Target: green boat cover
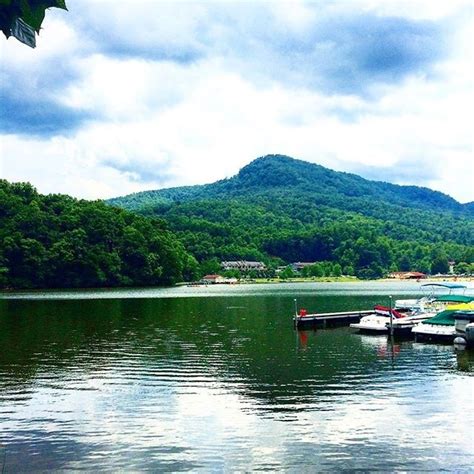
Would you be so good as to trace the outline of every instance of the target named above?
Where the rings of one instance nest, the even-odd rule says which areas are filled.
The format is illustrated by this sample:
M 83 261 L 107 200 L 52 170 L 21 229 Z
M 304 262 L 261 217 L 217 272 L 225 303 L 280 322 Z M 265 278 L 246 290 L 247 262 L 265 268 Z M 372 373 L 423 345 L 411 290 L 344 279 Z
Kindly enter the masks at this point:
M 455 325 L 455 319 L 453 313 L 461 311 L 467 311 L 474 310 L 474 305 L 473 301 L 468 303 L 461 303 L 453 305 L 441 312 L 437 314 L 433 317 L 425 321 L 426 324 L 445 325 Z
M 444 310 L 433 317 L 424 321 L 425 324 L 446 325 L 453 325 L 455 324 L 454 313 L 459 310 Z
M 435 298 L 436 301 L 445 302 L 468 303 L 474 301 L 474 297 L 470 296 L 462 295 L 440 295 Z

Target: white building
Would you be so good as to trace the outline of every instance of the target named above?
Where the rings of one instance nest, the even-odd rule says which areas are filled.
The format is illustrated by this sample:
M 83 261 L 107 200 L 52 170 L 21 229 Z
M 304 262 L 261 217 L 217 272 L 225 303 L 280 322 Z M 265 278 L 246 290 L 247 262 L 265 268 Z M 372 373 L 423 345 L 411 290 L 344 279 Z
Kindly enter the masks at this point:
M 251 261 L 224 261 L 220 263 L 224 271 L 225 270 L 238 270 L 242 272 L 246 272 L 254 270 L 255 271 L 264 271 L 268 268 L 266 266 L 263 262 Z

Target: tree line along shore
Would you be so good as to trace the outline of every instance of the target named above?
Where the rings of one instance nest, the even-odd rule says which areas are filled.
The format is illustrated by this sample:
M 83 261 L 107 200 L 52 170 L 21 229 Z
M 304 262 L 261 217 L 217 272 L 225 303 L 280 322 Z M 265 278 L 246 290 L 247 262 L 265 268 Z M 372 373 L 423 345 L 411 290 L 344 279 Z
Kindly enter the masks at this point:
M 258 202 L 253 207 L 246 203 L 233 202 L 225 209 L 219 202 L 207 203 L 206 213 L 201 212 L 204 204 L 192 203 L 175 207 L 161 216 L 133 212 L 99 201 L 80 200 L 64 195 L 42 195 L 29 183 L 12 183 L 0 180 L 0 288 L 66 288 L 171 285 L 184 281 L 196 281 L 206 274 L 221 272 L 222 259 L 249 258 L 264 261 L 266 272 L 242 274 L 226 272 L 230 276 L 269 280 L 278 276 L 280 281 L 300 277 L 312 279 L 325 278 L 369 279 L 385 277 L 391 271 L 412 269 L 429 273 L 447 273 L 450 261 L 455 261 L 455 269 L 468 275 L 473 272 L 474 248 L 463 238 L 430 238 L 426 231 L 415 235 L 389 232 L 393 224 L 355 214 L 347 215 L 343 212 L 332 219 L 307 226 L 297 226 L 282 212 L 279 216 L 276 210 L 266 212 Z M 291 262 L 311 256 L 314 264 L 298 276 L 289 270 L 276 271 Z M 194 218 L 189 211 L 194 205 L 196 212 Z M 446 224 L 452 223 L 448 215 Z

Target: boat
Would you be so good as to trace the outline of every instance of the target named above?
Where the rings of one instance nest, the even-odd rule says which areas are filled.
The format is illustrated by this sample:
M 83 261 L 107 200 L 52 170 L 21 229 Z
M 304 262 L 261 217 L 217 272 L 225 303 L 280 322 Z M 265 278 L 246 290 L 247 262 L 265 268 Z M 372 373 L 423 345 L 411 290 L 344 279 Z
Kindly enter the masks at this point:
M 420 309 L 419 311 L 415 311 L 407 315 L 403 318 L 396 319 L 392 319 L 392 323 L 390 327 L 390 321 L 386 322 L 387 333 L 391 335 L 396 338 L 412 338 L 413 336 L 412 329 L 417 325 L 436 315 L 438 311 L 429 311 L 425 309 Z
M 407 314 L 405 318 L 401 319 L 392 320 L 392 328 L 390 334 L 397 338 L 412 338 L 414 334 L 411 330 L 419 324 L 424 322 L 440 313 L 440 312 L 453 307 L 457 304 L 466 304 L 473 301 L 474 297 L 459 295 L 440 295 L 431 301 L 426 303 L 426 306 L 421 306 L 419 309 Z M 387 323 L 387 328 L 389 329 L 389 323 Z
M 359 322 L 350 324 L 350 327 L 364 333 L 381 334 L 388 333 L 387 324 L 390 324 L 390 320 L 394 321 L 395 320 L 404 319 L 406 315 L 394 309 L 380 305 L 375 305 L 373 313 L 370 314 L 361 318 Z
M 423 292 L 428 288 L 430 293 L 416 300 L 396 300 L 394 307 L 400 311 L 406 311 L 406 317 L 402 319 L 396 319 L 392 321 L 392 329 L 388 332 L 396 338 L 409 338 L 413 337 L 412 329 L 419 324 L 435 316 L 442 311 L 456 304 L 469 303 L 474 300 L 474 297 L 465 295 L 467 286 L 460 283 L 444 282 L 438 283 L 429 283 L 421 285 Z M 449 290 L 449 293 L 440 294 L 436 294 L 437 289 Z M 462 290 L 462 294 L 455 293 L 454 290 Z M 389 328 L 389 322 L 386 327 Z
M 465 303 L 455 304 L 450 305 L 445 309 L 434 316 L 420 323 L 412 328 L 412 332 L 416 342 L 443 342 L 452 343 L 456 335 L 455 313 L 461 311 L 469 311 L 474 310 L 474 302 Z
M 420 297 L 412 299 L 401 299 L 395 300 L 393 308 L 398 311 L 402 312 L 425 311 L 435 303 L 443 301 L 443 297 L 447 299 L 445 301 L 462 303 L 471 301 L 473 299 L 464 295 L 467 288 L 466 284 L 450 282 L 436 282 L 434 283 L 426 283 L 421 285 L 421 291 L 424 295 Z M 443 290 L 443 294 L 436 293 Z M 461 293 L 456 290 L 462 290 L 462 293 Z

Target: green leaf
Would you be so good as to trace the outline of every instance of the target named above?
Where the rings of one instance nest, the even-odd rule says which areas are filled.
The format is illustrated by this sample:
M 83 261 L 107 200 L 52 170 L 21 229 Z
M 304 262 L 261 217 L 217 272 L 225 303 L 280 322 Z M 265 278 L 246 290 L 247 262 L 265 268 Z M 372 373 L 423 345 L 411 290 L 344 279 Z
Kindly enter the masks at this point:
M 32 8 L 35 8 L 39 6 L 43 6 L 44 8 L 48 8 L 53 7 L 67 10 L 65 0 L 28 0 Z
M 0 0 L 0 30 L 4 33 L 7 38 L 12 35 L 12 29 L 18 30 L 18 26 L 17 19 L 21 19 L 25 23 L 39 33 L 43 21 L 45 16 L 45 11 L 47 8 L 54 7 L 67 10 L 65 0 Z
M 35 30 L 29 25 L 20 18 L 17 18 L 13 24 L 11 31 L 12 35 L 16 38 L 21 42 L 33 48 L 36 48 L 36 43 Z
M 51 2 L 45 1 L 41 1 L 41 3 L 30 0 L 22 0 L 21 3 L 22 14 L 21 17 L 25 22 L 33 28 L 39 33 L 41 26 L 45 16 L 45 10 L 49 7 Z
M 61 9 L 67 10 L 67 8 L 65 0 L 56 0 L 55 3 L 56 4 L 52 6 L 54 6 Z

